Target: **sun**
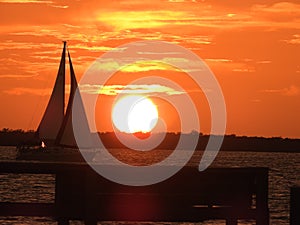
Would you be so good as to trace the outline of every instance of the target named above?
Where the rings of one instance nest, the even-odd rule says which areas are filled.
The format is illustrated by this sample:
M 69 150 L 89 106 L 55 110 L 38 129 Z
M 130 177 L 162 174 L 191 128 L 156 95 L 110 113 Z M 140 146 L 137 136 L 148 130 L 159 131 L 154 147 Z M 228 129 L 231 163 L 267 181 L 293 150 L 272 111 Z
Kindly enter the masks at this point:
M 157 122 L 158 118 L 158 112 L 157 107 L 148 97 L 140 95 L 128 95 L 117 100 L 113 107 L 112 114 L 112 121 L 114 125 L 119 131 L 129 133 L 135 133 L 139 132 L 146 133 L 151 131 L 155 126 Z

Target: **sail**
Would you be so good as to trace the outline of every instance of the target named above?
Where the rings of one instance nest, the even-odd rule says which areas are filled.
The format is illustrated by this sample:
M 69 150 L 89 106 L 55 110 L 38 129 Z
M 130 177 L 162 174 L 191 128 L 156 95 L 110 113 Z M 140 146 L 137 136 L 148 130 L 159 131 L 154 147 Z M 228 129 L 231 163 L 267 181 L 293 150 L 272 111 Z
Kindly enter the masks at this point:
M 64 117 L 65 85 L 65 60 L 66 42 L 64 42 L 64 45 L 58 72 L 54 87 L 49 101 L 46 110 L 44 114 L 37 130 L 38 135 L 40 139 L 46 143 L 46 145 L 52 145 L 56 138 L 61 127 Z
M 72 112 L 75 93 L 78 87 L 77 81 L 75 75 L 71 59 L 69 52 L 68 53 L 69 63 L 70 67 L 71 85 L 71 87 L 69 99 L 65 116 L 61 127 L 56 139 L 56 144 L 59 145 L 64 146 L 73 147 L 77 146 L 74 134 L 72 123 Z M 79 95 L 79 99 L 80 100 L 75 103 L 79 104 L 80 115 L 80 121 L 75 121 L 79 123 L 80 123 L 80 128 L 81 126 L 83 132 L 89 137 L 90 135 L 90 131 L 83 104 L 81 98 L 80 93 Z M 90 147 L 91 145 L 89 140 L 87 140 L 87 146 L 84 147 Z

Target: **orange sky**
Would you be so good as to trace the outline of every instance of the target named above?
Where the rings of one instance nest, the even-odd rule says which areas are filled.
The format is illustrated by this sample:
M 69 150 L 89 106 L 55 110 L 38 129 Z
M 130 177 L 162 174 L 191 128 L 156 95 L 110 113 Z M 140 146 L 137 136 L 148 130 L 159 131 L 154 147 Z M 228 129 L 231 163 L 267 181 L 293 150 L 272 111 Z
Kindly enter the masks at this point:
M 268 0 L 264 1 L 254 0 L 237 1 L 233 0 L 167 0 L 163 1 L 153 0 L 149 1 L 127 0 L 122 1 L 76 0 L 0 0 L 0 59 L 1 63 L 0 78 L 0 128 L 9 128 L 36 129 L 44 111 L 56 77 L 62 46 L 62 41 L 67 39 L 78 81 L 92 62 L 105 52 L 121 44 L 144 39 L 169 41 L 192 50 L 208 64 L 218 80 L 222 88 L 227 108 L 227 134 L 265 136 L 300 137 L 300 5 L 298 0 L 288 1 Z M 181 74 L 177 74 L 178 80 L 186 89 L 193 99 L 199 99 L 207 106 L 200 93 L 195 91 L 192 84 Z M 210 133 L 209 113 L 199 105 L 201 132 Z M 138 73 L 148 75 L 152 71 L 174 78 L 176 72 L 169 69 L 160 70 L 152 69 Z M 111 82 L 110 90 L 119 85 L 123 85 L 126 80 L 122 78 Z M 98 127 L 101 131 L 110 130 L 109 126 L 99 122 Z M 103 94 L 106 102 L 112 102 L 115 95 Z M 110 107 L 105 107 L 103 116 L 109 120 Z M 171 127 L 171 120 L 169 130 L 175 131 L 177 126 Z M 128 76 L 130 72 L 123 71 L 123 77 Z M 163 108 L 160 113 L 167 118 Z M 100 115 L 97 121 L 101 121 Z

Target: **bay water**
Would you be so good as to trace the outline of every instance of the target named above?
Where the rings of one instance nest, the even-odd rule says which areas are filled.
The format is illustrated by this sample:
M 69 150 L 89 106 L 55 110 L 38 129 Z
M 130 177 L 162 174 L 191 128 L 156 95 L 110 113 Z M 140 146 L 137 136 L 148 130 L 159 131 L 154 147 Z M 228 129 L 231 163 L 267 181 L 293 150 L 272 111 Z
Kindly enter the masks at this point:
M 269 167 L 269 193 L 270 225 L 289 225 L 289 219 L 290 187 L 300 184 L 300 153 L 261 152 L 220 151 L 211 167 Z M 52 175 L 28 174 L 0 174 L 0 202 L 6 201 L 29 202 L 54 202 L 54 197 L 55 177 Z M 0 217 L 0 225 L 53 225 L 57 223 L 50 218 L 24 217 Z M 218 225 L 225 224 L 225 221 L 219 220 L 212 220 L 208 221 L 195 223 L 158 223 L 146 222 L 142 223 L 126 222 L 99 222 L 98 224 L 108 225 L 123 224 L 130 224 L 134 225 L 141 224 L 153 225 L 155 224 L 186 225 L 190 224 L 205 225 Z M 15 147 L 6 147 L 2 146 L 0 149 L 0 160 L 15 160 L 16 154 Z M 201 157 L 201 153 L 196 152 L 194 156 L 189 165 L 197 166 Z M 118 153 L 127 161 L 138 160 L 129 154 L 122 155 L 122 149 L 118 149 Z M 156 150 L 155 156 L 165 155 L 167 150 Z M 238 221 L 243 225 L 256 224 L 250 220 L 248 221 Z M 71 224 L 84 224 L 80 221 L 71 221 Z M 141 158 L 141 161 L 150 160 Z M 181 154 L 185 154 L 184 149 Z M 176 160 L 180 161 L 180 157 Z

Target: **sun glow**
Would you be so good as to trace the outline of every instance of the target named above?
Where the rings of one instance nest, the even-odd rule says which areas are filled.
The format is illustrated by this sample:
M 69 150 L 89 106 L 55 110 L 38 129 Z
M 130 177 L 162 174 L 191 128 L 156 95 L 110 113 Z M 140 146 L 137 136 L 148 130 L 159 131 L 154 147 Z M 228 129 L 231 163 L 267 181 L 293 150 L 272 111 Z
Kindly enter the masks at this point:
M 154 128 L 156 124 L 158 119 L 158 115 L 157 106 L 148 98 L 144 96 L 138 95 L 130 95 L 121 98 L 114 104 L 112 114 L 112 121 L 115 127 L 120 131 L 130 133 L 142 132 L 145 133 L 150 132 Z

